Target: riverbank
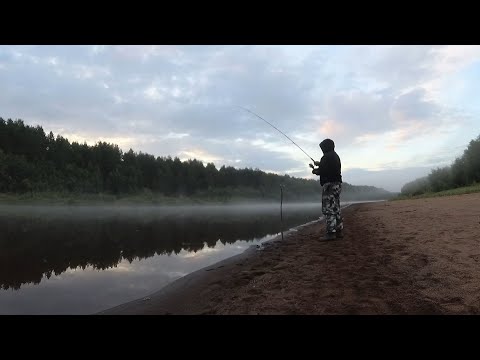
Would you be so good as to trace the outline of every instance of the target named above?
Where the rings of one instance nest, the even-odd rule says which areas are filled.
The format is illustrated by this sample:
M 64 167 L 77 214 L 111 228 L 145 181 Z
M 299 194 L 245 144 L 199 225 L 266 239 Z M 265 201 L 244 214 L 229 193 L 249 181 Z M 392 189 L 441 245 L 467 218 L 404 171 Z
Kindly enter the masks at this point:
M 427 192 L 422 194 L 407 196 L 409 195 L 403 195 L 401 194 L 391 200 L 399 200 L 416 199 L 436 197 L 447 196 L 459 195 L 475 193 L 480 193 L 480 184 L 475 184 L 469 186 L 461 187 L 447 190 L 436 192 Z
M 344 210 L 345 224 L 345 238 L 324 243 L 317 239 L 325 232 L 323 222 L 302 227 L 279 240 L 267 243 L 261 251 L 250 249 L 242 254 L 191 274 L 178 280 L 151 296 L 102 312 L 104 314 L 476 314 L 480 313 L 480 238 L 480 193 L 460 196 L 351 205 Z

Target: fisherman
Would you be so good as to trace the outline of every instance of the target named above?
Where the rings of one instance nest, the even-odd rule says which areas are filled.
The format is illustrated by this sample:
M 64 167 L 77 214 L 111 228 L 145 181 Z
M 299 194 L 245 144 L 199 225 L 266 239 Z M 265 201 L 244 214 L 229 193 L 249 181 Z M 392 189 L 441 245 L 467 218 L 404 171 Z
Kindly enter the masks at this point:
M 320 183 L 322 187 L 322 209 L 326 222 L 326 235 L 321 238 L 321 240 L 332 240 L 343 237 L 343 220 L 341 216 L 340 199 L 340 195 L 342 187 L 341 162 L 338 154 L 334 151 L 335 145 L 333 140 L 329 139 L 324 139 L 319 145 L 324 155 L 319 162 L 314 160 L 314 164 L 308 164 L 313 169 L 312 173 L 320 176 Z M 316 169 L 314 166 L 318 166 Z

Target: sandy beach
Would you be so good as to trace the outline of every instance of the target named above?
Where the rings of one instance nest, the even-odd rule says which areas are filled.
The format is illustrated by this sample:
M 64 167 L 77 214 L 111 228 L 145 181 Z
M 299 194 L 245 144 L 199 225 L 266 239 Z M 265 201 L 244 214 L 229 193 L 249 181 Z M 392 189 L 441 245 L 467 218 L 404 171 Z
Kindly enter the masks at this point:
M 100 314 L 302 314 L 306 315 L 339 314 L 480 314 L 480 193 L 457 196 L 352 205 L 344 210 L 345 238 L 326 242 L 318 240 L 325 230 L 325 224 L 321 222 L 302 227 L 285 235 L 283 240 L 277 238 L 259 249 L 251 248 L 244 253 L 193 273 L 176 281 L 150 296 L 105 311 Z

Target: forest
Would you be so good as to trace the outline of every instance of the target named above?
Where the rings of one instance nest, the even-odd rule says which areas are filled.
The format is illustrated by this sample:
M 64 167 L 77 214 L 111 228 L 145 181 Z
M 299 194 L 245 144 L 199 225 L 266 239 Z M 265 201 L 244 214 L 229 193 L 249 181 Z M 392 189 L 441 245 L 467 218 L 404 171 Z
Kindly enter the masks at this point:
M 279 175 L 249 168 L 238 169 L 230 166 L 221 166 L 218 170 L 213 163 L 203 164 L 200 160 L 193 159 L 182 161 L 177 157 L 165 156 L 155 156 L 130 149 L 124 153 L 117 145 L 99 141 L 93 146 L 70 141 L 60 135 L 55 136 L 51 131 L 47 135 L 42 127 L 26 125 L 23 120 L 0 119 L 0 193 L 15 194 L 32 194 L 50 192 L 65 194 L 110 194 L 121 196 L 143 193 L 158 194 L 167 197 L 192 197 L 226 201 L 232 199 L 278 200 L 282 185 L 285 200 L 300 201 L 311 200 L 316 201 L 321 198 L 321 189 L 318 180 L 297 178 L 287 175 Z M 344 182 L 341 200 L 373 200 L 389 198 L 394 194 L 372 186 L 354 186 Z
M 480 182 L 480 135 L 475 139 L 471 140 L 468 146 L 460 157 L 455 160 L 451 165 L 445 167 L 433 169 L 429 175 L 410 182 L 404 185 L 401 190 L 401 195 L 413 196 L 420 195 L 433 192 L 433 193 L 467 186 L 474 185 Z

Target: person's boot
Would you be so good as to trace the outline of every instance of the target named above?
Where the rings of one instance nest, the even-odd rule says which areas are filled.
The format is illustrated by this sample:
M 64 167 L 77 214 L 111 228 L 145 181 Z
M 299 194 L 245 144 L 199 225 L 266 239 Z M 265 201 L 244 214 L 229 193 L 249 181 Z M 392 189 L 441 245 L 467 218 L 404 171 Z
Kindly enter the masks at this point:
M 336 234 L 334 233 L 327 233 L 327 234 L 319 239 L 322 241 L 326 241 L 335 240 L 336 238 Z
M 335 234 L 336 236 L 336 238 L 342 238 L 344 237 L 343 230 L 337 230 Z

